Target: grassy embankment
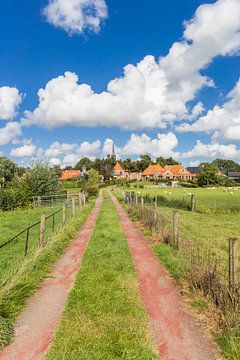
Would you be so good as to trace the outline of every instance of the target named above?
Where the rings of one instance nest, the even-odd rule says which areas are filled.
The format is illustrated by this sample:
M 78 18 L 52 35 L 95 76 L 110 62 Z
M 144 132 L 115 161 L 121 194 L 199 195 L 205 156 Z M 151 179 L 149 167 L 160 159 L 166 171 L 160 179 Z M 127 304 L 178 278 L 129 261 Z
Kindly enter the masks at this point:
M 58 331 L 46 359 L 97 360 L 128 359 L 149 360 L 159 359 L 154 349 L 149 333 L 146 314 L 140 301 L 133 265 L 126 240 L 120 227 L 120 222 L 115 208 L 108 195 L 105 195 L 105 200 L 92 237 L 74 287 L 72 291 Z
M 1 271 L 0 298 L 0 348 L 5 345 L 11 340 L 12 335 L 12 324 L 15 320 L 17 316 L 21 311 L 27 299 L 33 295 L 38 286 L 48 274 L 53 264 L 61 254 L 66 247 L 77 232 L 79 228 L 86 220 L 96 200 L 92 198 L 82 211 L 78 213 L 76 218 L 69 218 L 64 228 L 53 234 L 50 228 L 48 237 L 44 248 L 40 249 L 36 246 L 34 248 L 35 251 L 30 252 L 28 256 L 24 257 L 22 251 L 22 243 L 12 244 L 8 250 L 4 249 L 0 249 L 0 267 Z M 36 210 L 30 210 L 7 213 L 2 213 L 5 218 L 5 228 L 8 223 L 11 227 L 13 222 L 17 225 L 21 223 L 21 228 L 30 225 L 32 221 L 36 221 L 42 211 L 46 212 L 46 209 L 40 209 Z M 38 234 L 34 234 L 36 236 L 32 238 L 33 244 L 37 245 L 38 241 Z M 51 213 L 53 209 L 48 209 Z M 12 220 L 8 221 L 8 216 Z M 56 218 L 56 226 L 58 225 Z M 21 252 L 19 255 L 19 249 Z

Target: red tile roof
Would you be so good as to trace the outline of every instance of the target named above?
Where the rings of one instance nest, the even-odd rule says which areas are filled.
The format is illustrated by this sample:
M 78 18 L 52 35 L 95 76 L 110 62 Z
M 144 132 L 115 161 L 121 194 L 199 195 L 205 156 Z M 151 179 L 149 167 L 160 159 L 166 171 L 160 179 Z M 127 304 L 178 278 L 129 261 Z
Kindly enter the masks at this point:
M 77 177 L 81 175 L 81 171 L 79 170 L 66 170 L 62 172 L 60 176 L 60 180 L 62 180 L 62 181 L 71 179 L 75 177 Z
M 164 170 L 163 169 L 159 164 L 155 165 L 150 165 L 144 170 L 142 175 L 144 176 L 145 174 L 145 176 L 150 175 L 157 175 L 162 174 L 160 173 Z

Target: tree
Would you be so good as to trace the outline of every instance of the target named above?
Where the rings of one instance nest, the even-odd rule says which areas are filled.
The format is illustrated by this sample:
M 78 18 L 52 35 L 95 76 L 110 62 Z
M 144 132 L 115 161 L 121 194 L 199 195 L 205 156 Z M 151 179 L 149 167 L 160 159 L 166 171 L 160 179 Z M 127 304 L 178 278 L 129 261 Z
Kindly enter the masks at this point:
M 152 165 L 152 161 L 150 155 L 146 154 L 145 155 L 141 155 L 139 160 L 137 162 L 138 171 L 144 171 L 151 163 Z
M 96 170 L 92 168 L 93 169 L 90 169 L 87 173 L 88 179 L 88 183 L 89 185 L 96 184 L 100 182 L 100 177 L 98 171 L 96 171 Z
M 91 169 L 93 167 L 93 163 L 89 158 L 85 157 L 83 158 L 81 158 L 75 166 L 75 169 L 78 170 L 82 170 L 83 166 L 85 166 L 87 170 Z
M 5 186 L 7 184 L 5 183 L 11 182 L 16 175 L 17 175 L 17 171 L 18 167 L 17 166 L 14 162 L 9 159 L 5 157 L 0 157 L 0 180 L 1 186 Z
M 50 166 L 46 163 L 41 161 L 36 161 L 38 162 L 35 162 L 32 168 L 27 172 L 26 177 L 26 181 L 29 191 L 32 196 L 40 196 L 54 194 L 56 193 L 59 187 L 59 180 L 54 168 L 48 167 Z
M 171 157 L 165 159 L 166 163 L 166 165 L 178 165 L 179 163 L 179 162 L 175 160 Z
M 240 165 L 232 160 L 221 159 L 217 159 L 212 162 L 213 165 L 217 166 L 217 167 L 223 174 L 228 175 L 229 172 L 239 172 L 240 170 Z
M 138 169 L 136 161 L 132 161 L 131 158 L 127 158 L 127 159 L 122 161 L 122 165 L 123 169 L 129 172 L 134 172 L 138 171 Z
M 200 168 L 201 170 L 199 175 L 198 176 L 197 181 L 199 186 L 216 185 L 220 183 L 221 183 L 221 178 L 218 173 L 219 173 L 219 171 L 216 165 L 209 163 L 205 162 L 200 164 Z

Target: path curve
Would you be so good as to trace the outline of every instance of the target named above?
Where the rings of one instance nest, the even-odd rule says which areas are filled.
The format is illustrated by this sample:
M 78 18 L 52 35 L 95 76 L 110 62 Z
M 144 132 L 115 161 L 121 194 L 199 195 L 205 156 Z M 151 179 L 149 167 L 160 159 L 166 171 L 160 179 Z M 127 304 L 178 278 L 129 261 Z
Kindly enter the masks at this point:
M 111 193 L 111 198 L 115 205 L 119 214 L 125 236 L 128 242 L 131 254 L 137 274 L 138 284 L 140 291 L 142 300 L 146 308 L 157 346 L 162 359 L 167 360 L 210 360 L 218 358 L 216 346 L 203 336 L 200 327 L 193 318 L 193 317 L 184 310 L 184 304 L 179 291 L 175 283 L 170 277 L 167 272 L 154 255 L 140 231 L 135 226 L 124 209 Z
M 92 234 L 97 217 L 99 213 L 102 202 L 101 195 L 97 200 L 94 208 L 91 212 L 85 224 L 82 226 L 80 231 L 54 265 L 53 271 L 49 275 L 48 279 L 43 282 L 39 289 L 35 294 L 28 302 L 24 310 L 18 319 L 15 325 L 15 338 L 13 343 L 0 352 L 0 360 L 38 360 L 43 358 L 49 346 L 53 336 L 56 330 L 66 303 L 69 291 L 72 289 L 76 275 L 80 267 L 82 258 Z

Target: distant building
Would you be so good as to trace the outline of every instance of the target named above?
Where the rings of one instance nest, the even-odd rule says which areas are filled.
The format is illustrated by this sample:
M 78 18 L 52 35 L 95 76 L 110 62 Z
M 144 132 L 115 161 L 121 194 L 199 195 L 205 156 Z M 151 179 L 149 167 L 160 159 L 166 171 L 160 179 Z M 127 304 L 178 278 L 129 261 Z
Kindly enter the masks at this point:
M 61 181 L 70 180 L 74 178 L 82 176 L 81 175 L 81 171 L 79 170 L 64 170 L 66 171 L 62 171 L 59 178 Z
M 124 179 L 128 177 L 128 172 L 125 171 L 119 163 L 118 163 L 114 166 L 113 171 L 113 178 L 116 179 Z
M 142 179 L 152 179 L 156 180 L 160 179 L 171 180 L 175 181 L 178 180 L 184 180 L 184 181 L 193 179 L 191 174 L 187 169 L 187 168 L 182 165 L 168 165 L 164 167 L 162 167 L 159 165 L 150 165 L 146 168 L 142 174 Z
M 229 179 L 233 180 L 240 181 L 240 172 L 229 172 L 228 175 Z
M 192 177 L 192 179 L 196 178 L 200 173 L 201 170 L 200 167 L 187 167 L 187 169 L 190 173 Z
M 162 177 L 163 168 L 158 164 L 156 165 L 150 165 L 143 171 L 142 175 L 142 179 L 154 179 L 156 180 Z

